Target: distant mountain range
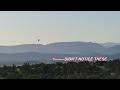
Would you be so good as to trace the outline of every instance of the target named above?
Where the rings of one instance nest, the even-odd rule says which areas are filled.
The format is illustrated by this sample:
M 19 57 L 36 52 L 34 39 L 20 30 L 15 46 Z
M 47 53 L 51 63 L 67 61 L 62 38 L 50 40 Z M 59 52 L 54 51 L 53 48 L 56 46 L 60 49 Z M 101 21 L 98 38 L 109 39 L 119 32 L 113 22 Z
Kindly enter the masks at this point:
M 51 53 L 66 54 L 81 54 L 85 55 L 83 54 L 99 53 L 104 51 L 105 50 L 105 46 L 104 48 L 103 46 L 96 43 L 86 42 L 60 42 L 56 43 L 53 43 L 45 45 L 39 44 L 28 44 L 13 46 L 0 46 L 0 53 L 21 53 L 30 52 L 45 53 Z
M 106 43 L 98 43 L 101 45 L 107 48 L 114 47 L 112 46 L 120 45 L 120 43 L 108 42 Z
M 50 53 L 65 54 L 76 54 L 87 55 L 96 53 L 101 54 L 111 54 L 120 53 L 120 45 L 117 45 L 120 43 L 104 43 L 98 44 L 100 43 L 84 42 L 56 42 L 58 43 L 53 43 L 45 45 L 39 44 L 26 44 L 22 45 L 10 46 L 0 46 L 0 53 L 10 53 L 8 54 L 15 53 L 24 53 L 29 52 L 44 53 Z
M 46 44 L 48 45 L 36 44 L 28 44 L 12 46 L 0 46 L 0 64 L 10 63 L 14 63 L 33 62 L 31 63 L 36 62 L 34 63 L 44 62 L 48 63 L 53 62 L 51 59 L 56 57 L 57 58 L 63 58 L 67 56 L 72 56 L 70 57 L 79 56 L 108 56 L 110 58 L 119 58 L 120 56 L 120 45 L 111 43 L 106 43 L 101 44 L 89 42 L 55 42 L 57 43 Z

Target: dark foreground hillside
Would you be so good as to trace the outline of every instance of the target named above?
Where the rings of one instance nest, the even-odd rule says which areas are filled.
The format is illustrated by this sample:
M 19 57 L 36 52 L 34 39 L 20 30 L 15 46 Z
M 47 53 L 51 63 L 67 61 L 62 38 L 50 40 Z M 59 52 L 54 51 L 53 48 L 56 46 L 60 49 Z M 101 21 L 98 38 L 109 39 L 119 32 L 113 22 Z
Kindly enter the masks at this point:
M 43 64 L 45 63 L 31 65 L 27 63 L 21 66 L 14 66 L 16 65 L 10 66 L 6 66 L 0 67 L 0 78 L 3 79 L 120 79 L 120 60 L 119 59 L 115 60 L 106 62 L 99 62 L 101 61 L 93 62 L 81 62 L 77 63 L 73 62 L 64 63 L 48 64 Z

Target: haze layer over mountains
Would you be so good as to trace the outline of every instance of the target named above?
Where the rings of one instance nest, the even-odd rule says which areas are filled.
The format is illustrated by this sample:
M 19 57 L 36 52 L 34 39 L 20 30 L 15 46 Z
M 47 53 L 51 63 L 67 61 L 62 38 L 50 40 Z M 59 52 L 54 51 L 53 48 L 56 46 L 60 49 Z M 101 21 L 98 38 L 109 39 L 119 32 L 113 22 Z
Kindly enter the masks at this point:
M 10 62 L 12 63 L 24 62 L 22 61 L 27 62 L 27 61 L 34 62 L 51 62 L 50 60 L 53 58 L 63 58 L 67 56 L 72 56 L 70 57 L 79 56 L 108 56 L 110 58 L 119 58 L 120 56 L 120 44 L 118 43 L 100 43 L 84 42 L 57 42 L 55 43 L 51 43 L 46 45 L 38 44 L 28 44 L 12 46 L 0 46 L 0 63 Z

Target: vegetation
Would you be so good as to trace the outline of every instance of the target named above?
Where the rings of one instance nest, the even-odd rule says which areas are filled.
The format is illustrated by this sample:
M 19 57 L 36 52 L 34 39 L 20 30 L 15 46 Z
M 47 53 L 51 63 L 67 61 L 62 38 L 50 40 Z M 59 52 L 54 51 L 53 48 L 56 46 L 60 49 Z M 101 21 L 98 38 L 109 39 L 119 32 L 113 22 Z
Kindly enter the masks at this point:
M 4 65 L 3 67 L 0 67 L 0 78 L 3 79 L 120 79 L 120 61 L 118 58 L 117 60 L 102 62 L 99 61 L 95 62 L 86 62 L 88 61 L 82 62 L 77 62 L 79 63 L 74 62 L 62 63 L 48 64 L 40 63 L 42 64 L 35 64 L 31 65 L 28 63 L 23 64 L 25 65 L 19 66 L 14 66 L 16 65 L 8 66 Z

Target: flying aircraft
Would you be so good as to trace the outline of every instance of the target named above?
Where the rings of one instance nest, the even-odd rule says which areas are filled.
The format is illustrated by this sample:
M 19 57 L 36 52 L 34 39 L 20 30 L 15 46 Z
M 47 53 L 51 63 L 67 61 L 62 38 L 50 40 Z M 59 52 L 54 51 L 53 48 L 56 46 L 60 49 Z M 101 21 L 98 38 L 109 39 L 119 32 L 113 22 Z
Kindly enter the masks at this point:
M 40 41 L 40 39 L 37 40 Z
M 38 43 L 40 40 L 41 39 L 38 39 Z

